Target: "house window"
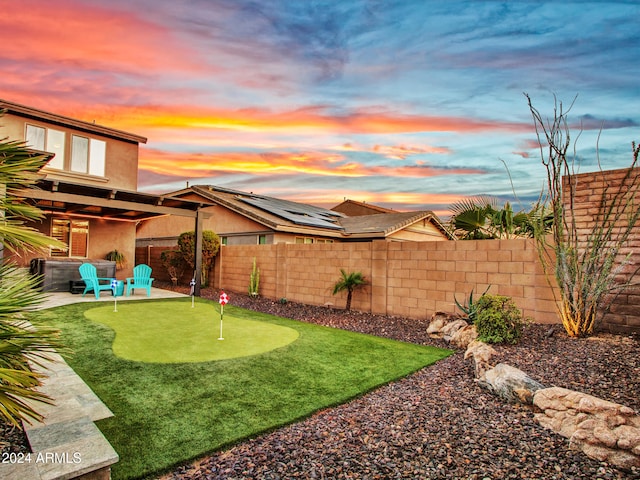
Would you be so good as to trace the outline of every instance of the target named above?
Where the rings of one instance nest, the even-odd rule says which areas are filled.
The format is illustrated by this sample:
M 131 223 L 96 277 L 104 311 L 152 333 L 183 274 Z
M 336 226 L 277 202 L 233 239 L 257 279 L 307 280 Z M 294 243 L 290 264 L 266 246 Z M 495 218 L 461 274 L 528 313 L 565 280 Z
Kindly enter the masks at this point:
M 45 147 L 46 130 L 45 128 L 31 125 L 26 125 L 26 142 L 29 147 L 39 150 L 44 151 Z
M 258 244 L 263 245 L 267 243 L 267 239 L 266 235 L 258 235 Z
M 51 257 L 76 257 L 87 258 L 87 252 L 89 225 L 89 222 L 86 220 L 52 219 L 52 231 L 51 236 L 67 245 L 68 250 L 54 249 L 51 250 Z
M 101 176 L 105 175 L 106 142 L 75 135 L 72 135 L 71 154 L 71 171 L 82 173 L 87 173 L 91 175 Z
M 223 245 L 228 245 L 228 237 L 224 236 L 220 238 L 220 244 Z
M 311 244 L 314 242 L 313 238 L 307 237 L 296 237 L 295 239 L 295 243 L 298 244 Z
M 41 127 L 32 125 L 27 125 L 25 138 L 28 146 L 33 148 L 55 154 L 47 165 L 49 168 L 64 169 L 65 149 L 65 133 L 61 131 Z

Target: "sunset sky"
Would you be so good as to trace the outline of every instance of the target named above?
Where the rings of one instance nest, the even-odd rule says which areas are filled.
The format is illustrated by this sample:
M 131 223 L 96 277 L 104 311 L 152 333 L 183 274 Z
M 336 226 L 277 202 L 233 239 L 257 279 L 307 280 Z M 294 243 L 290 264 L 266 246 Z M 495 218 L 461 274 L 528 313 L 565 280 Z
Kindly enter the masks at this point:
M 139 190 L 163 194 L 191 184 L 210 184 L 329 207 L 349 198 L 400 210 L 428 209 L 446 217 L 448 206 L 466 196 L 488 194 L 511 200 L 517 193 L 517 208 L 526 208 L 539 196 L 545 173 L 524 91 L 545 116 L 553 115 L 554 94 L 566 107 L 576 99 L 570 114 L 580 172 L 598 169 L 597 144 L 602 169 L 623 168 L 631 162 L 631 141 L 640 141 L 640 2 L 359 0 L 0 0 L 0 98 L 148 137 L 140 152 Z

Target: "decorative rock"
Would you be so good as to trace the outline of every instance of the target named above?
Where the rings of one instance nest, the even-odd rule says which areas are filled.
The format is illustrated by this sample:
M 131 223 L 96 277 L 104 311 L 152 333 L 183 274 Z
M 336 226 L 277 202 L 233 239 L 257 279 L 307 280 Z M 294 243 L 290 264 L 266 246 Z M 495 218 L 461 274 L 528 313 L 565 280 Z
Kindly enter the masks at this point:
M 454 336 L 456 332 L 463 328 L 468 326 L 468 323 L 464 320 L 458 319 L 453 321 L 446 324 L 441 330 L 441 332 L 445 341 L 451 341 L 452 337 Z
M 429 324 L 427 328 L 427 334 L 431 335 L 435 335 L 440 334 L 442 329 L 448 322 L 449 314 L 442 312 L 435 312 L 432 316 Z
M 430 336 L 440 338 L 443 336 L 442 329 L 448 324 L 457 320 L 460 320 L 460 316 L 456 314 L 452 314 L 444 312 L 439 311 L 434 313 L 431 318 L 429 325 L 427 328 L 427 332 Z
M 534 405 L 543 411 L 534 416 L 541 425 L 552 430 L 569 439 L 572 447 L 581 450 L 590 457 L 601 461 L 605 461 L 624 469 L 640 466 L 640 417 L 630 408 L 579 392 L 557 387 L 538 390 L 534 395 Z
M 450 344 L 451 342 L 456 348 L 466 349 L 470 343 L 476 340 L 478 335 L 477 330 L 475 325 L 466 325 L 466 326 L 456 331 L 451 338 Z
M 493 355 L 497 353 L 491 346 L 483 342 L 477 340 L 473 340 L 468 345 L 464 357 L 466 359 L 473 357 L 475 365 L 475 376 L 477 379 L 484 380 L 486 371 L 491 368 L 490 359 Z
M 479 379 L 479 384 L 493 392 L 500 397 L 511 403 L 515 403 L 532 404 L 534 392 L 544 388 L 542 384 L 532 379 L 524 372 L 512 366 L 503 363 L 499 363 L 493 368 L 485 372 L 483 379 Z

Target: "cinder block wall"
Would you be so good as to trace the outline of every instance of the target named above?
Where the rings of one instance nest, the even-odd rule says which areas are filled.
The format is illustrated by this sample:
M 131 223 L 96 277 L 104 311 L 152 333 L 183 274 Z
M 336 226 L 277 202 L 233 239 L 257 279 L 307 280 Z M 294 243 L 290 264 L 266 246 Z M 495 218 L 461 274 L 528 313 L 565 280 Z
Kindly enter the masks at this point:
M 576 227 L 581 237 L 586 239 L 598 222 L 598 215 L 601 210 L 600 205 L 603 200 L 603 194 L 608 199 L 621 188 L 626 193 L 634 189 L 633 185 L 637 185 L 640 180 L 640 168 L 630 169 L 622 169 L 580 174 L 570 177 L 574 187 L 573 213 L 576 223 Z M 611 307 L 610 313 L 605 316 L 601 328 L 617 332 L 640 332 L 640 287 L 631 287 L 616 298 Z M 630 254 L 631 263 L 624 268 L 619 277 L 620 282 L 626 281 L 631 273 L 640 266 L 640 223 L 636 225 L 624 249 L 620 252 L 619 259 L 623 259 Z M 627 213 L 634 209 L 639 209 L 638 203 L 640 199 L 636 198 L 635 202 L 629 205 Z M 564 177 L 564 193 L 568 192 L 568 185 L 569 177 Z M 571 208 L 568 196 L 565 196 L 565 209 Z M 640 276 L 636 276 L 634 282 L 640 282 Z M 621 221 L 626 221 L 628 217 L 624 216 Z
M 355 293 L 352 309 L 381 314 L 403 316 L 414 318 L 429 318 L 435 311 L 455 312 L 455 297 L 462 303 L 473 290 L 477 297 L 490 285 L 490 293 L 510 296 L 528 317 L 539 323 L 555 323 L 559 322 L 552 291 L 539 263 L 536 248 L 532 241 L 519 239 L 446 242 L 390 242 L 315 244 L 307 245 L 287 244 L 244 246 L 224 246 L 219 253 L 215 286 L 231 291 L 246 293 L 254 256 L 260 271 L 260 295 L 277 300 L 281 298 L 313 305 L 331 304 L 343 308 L 347 294 L 332 296 L 332 286 L 339 278 L 341 270 L 362 272 L 371 284 L 365 290 Z

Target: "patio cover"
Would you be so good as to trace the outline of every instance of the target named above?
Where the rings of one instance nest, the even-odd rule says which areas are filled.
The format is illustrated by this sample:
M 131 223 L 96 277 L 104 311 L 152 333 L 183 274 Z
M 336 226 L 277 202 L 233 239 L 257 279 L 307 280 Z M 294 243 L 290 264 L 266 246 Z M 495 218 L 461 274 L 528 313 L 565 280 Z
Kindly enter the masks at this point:
M 195 220 L 196 243 L 196 295 L 200 294 L 200 284 L 202 261 L 202 229 L 204 213 L 201 209 L 212 204 L 166 196 L 74 183 L 53 179 L 39 179 L 35 186 L 21 192 L 22 196 L 44 212 L 73 214 L 112 220 L 127 221 L 133 222 L 164 215 L 173 215 L 192 218 Z

